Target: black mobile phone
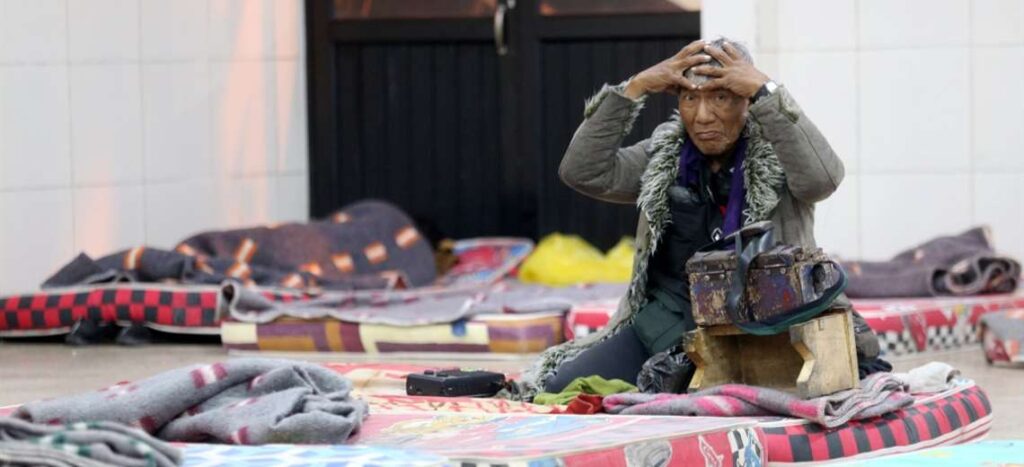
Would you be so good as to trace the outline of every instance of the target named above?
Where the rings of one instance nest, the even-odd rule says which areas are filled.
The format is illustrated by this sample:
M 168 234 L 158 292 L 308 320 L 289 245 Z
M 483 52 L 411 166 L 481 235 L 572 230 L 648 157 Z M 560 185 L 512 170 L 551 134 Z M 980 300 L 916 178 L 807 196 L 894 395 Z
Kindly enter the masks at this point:
M 409 374 L 406 379 L 407 395 L 422 396 L 461 397 L 489 397 L 494 395 L 505 386 L 505 376 L 500 373 L 486 371 L 453 369 L 440 369 L 438 370 L 427 370 L 423 373 Z

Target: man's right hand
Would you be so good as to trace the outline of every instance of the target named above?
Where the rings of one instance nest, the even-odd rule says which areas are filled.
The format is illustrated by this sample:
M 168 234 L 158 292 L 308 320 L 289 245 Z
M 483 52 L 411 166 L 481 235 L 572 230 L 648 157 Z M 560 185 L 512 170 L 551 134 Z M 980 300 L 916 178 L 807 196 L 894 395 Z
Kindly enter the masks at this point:
M 712 59 L 708 54 L 698 54 L 703 50 L 705 43 L 699 40 L 689 44 L 673 56 L 647 69 L 633 77 L 627 85 L 624 94 L 631 99 L 637 99 L 646 94 L 666 92 L 677 94 L 684 89 L 693 89 L 697 87 L 683 76 L 684 71 L 691 67 L 703 64 Z

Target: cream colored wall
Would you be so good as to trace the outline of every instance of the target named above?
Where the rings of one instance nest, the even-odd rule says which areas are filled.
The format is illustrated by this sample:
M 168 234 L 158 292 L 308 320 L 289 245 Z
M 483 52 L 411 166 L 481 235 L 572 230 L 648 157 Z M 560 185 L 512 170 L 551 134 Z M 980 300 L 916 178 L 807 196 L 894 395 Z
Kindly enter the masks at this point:
M 35 289 L 41 280 L 81 250 L 96 256 L 139 244 L 167 247 L 195 231 L 306 218 L 308 202 L 305 81 L 302 0 L 0 0 L 0 239 L 0 293 Z
M 704 2 L 703 29 L 710 37 L 731 24 L 742 26 L 727 33 L 748 42 L 755 50 L 759 65 L 791 90 L 807 115 L 817 123 L 847 164 L 848 178 L 838 192 L 818 208 L 817 237 L 823 247 L 847 257 L 883 258 L 937 234 L 954 233 L 980 223 L 993 226 L 997 248 L 1024 259 L 1024 7 L 1022 0 L 732 0 Z

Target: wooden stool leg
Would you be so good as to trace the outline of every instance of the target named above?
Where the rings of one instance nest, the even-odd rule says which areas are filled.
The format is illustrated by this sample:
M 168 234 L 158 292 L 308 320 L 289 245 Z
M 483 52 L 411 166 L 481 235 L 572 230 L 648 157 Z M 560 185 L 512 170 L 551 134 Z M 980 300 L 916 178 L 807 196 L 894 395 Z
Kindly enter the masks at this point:
M 742 368 L 740 364 L 740 354 L 736 340 L 730 339 L 724 339 L 711 336 L 705 328 L 698 328 L 697 330 L 689 332 L 684 339 L 684 349 L 688 356 L 695 365 L 696 369 L 689 386 L 690 392 L 728 383 L 742 380 Z
M 846 311 L 837 313 L 829 313 L 790 328 L 790 337 L 792 345 L 803 358 L 803 365 L 797 378 L 797 390 L 800 397 L 810 398 L 833 393 L 840 390 L 856 387 L 859 380 L 851 313 Z

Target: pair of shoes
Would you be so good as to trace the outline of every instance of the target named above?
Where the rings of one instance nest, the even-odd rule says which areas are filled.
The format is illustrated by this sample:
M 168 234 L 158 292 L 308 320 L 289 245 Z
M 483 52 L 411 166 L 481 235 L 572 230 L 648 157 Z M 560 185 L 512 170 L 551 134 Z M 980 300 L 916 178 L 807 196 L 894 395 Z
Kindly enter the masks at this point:
M 148 328 L 139 323 L 133 323 L 128 327 L 122 328 L 113 323 L 90 319 L 82 319 L 75 322 L 65 340 L 68 345 L 81 346 L 90 345 L 113 341 L 120 345 L 135 346 L 152 343 L 155 339 L 152 331 Z

